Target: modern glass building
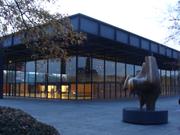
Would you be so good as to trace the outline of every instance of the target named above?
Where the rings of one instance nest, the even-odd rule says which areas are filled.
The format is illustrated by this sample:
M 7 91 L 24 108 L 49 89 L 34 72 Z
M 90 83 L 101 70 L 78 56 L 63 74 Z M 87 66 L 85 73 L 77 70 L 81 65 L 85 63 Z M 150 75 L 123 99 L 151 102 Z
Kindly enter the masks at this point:
M 3 56 L 5 57 L 0 56 L 0 75 L 4 74 L 0 78 L 1 95 L 8 96 L 15 96 L 28 97 L 41 98 L 64 99 L 77 99 L 75 100 L 84 99 L 119 99 L 123 97 L 129 97 L 129 92 L 122 89 L 124 81 L 127 75 L 131 75 L 134 76 L 139 69 L 140 71 L 145 56 L 152 55 L 156 57 L 161 78 L 161 95 L 165 96 L 168 95 L 175 95 L 180 94 L 180 73 L 178 69 L 178 61 L 180 57 L 180 52 L 145 38 L 113 26 L 87 16 L 81 14 L 77 14 L 70 17 L 74 30 L 83 32 L 87 34 L 87 40 L 82 46 L 71 46 L 67 49 L 69 57 L 65 59 L 56 58 L 31 60 L 31 52 L 22 44 L 20 36 L 16 35 L 17 36 L 12 35 L 7 37 L 3 37 L 0 41 L 1 46 L 10 50 Z

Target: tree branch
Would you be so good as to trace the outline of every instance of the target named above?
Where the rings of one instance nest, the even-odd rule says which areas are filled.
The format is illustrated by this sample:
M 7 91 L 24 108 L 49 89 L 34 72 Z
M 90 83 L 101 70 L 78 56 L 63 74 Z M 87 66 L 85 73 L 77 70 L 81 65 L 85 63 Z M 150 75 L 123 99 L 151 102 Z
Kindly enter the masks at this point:
M 25 27 L 28 29 L 29 29 L 28 25 L 27 25 L 25 20 L 23 16 L 23 14 L 21 10 L 18 2 L 16 1 L 18 0 L 14 0 L 14 1 L 16 4 L 21 16 L 23 22 Z

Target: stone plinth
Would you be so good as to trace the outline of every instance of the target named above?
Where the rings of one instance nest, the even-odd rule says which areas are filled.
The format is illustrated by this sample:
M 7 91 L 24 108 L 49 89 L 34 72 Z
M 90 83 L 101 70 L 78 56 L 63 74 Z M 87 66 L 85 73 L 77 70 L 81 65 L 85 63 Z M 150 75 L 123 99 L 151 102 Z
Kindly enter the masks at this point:
M 124 108 L 123 111 L 123 121 L 129 123 L 137 124 L 148 125 L 160 124 L 164 124 L 168 123 L 168 111 L 164 110 L 159 110 L 151 111 L 141 110 L 137 108 Z

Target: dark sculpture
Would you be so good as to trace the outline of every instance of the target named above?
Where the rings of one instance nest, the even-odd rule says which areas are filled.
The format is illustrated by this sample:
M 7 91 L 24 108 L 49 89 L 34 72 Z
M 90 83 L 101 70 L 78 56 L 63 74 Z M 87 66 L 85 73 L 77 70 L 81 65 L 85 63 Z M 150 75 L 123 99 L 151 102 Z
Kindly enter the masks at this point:
M 158 68 L 155 57 L 151 56 L 147 56 L 146 58 L 145 56 L 145 61 L 142 65 L 142 70 L 138 72 L 136 76 L 134 77 L 127 76 L 127 77 L 124 83 L 124 89 L 128 89 L 130 92 L 130 94 L 135 94 L 138 96 L 140 103 L 140 109 L 143 109 L 143 106 L 146 105 L 146 110 L 154 111 L 155 109 L 155 103 L 157 99 L 161 92 L 160 91 L 160 78 L 158 70 Z

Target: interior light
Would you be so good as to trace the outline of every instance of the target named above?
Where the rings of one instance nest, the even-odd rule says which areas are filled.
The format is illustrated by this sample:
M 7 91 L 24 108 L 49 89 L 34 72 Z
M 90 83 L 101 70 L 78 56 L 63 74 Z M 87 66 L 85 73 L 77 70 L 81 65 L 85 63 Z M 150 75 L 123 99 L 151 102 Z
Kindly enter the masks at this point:
M 61 88 L 61 90 L 63 93 L 68 92 L 68 85 L 62 85 Z

